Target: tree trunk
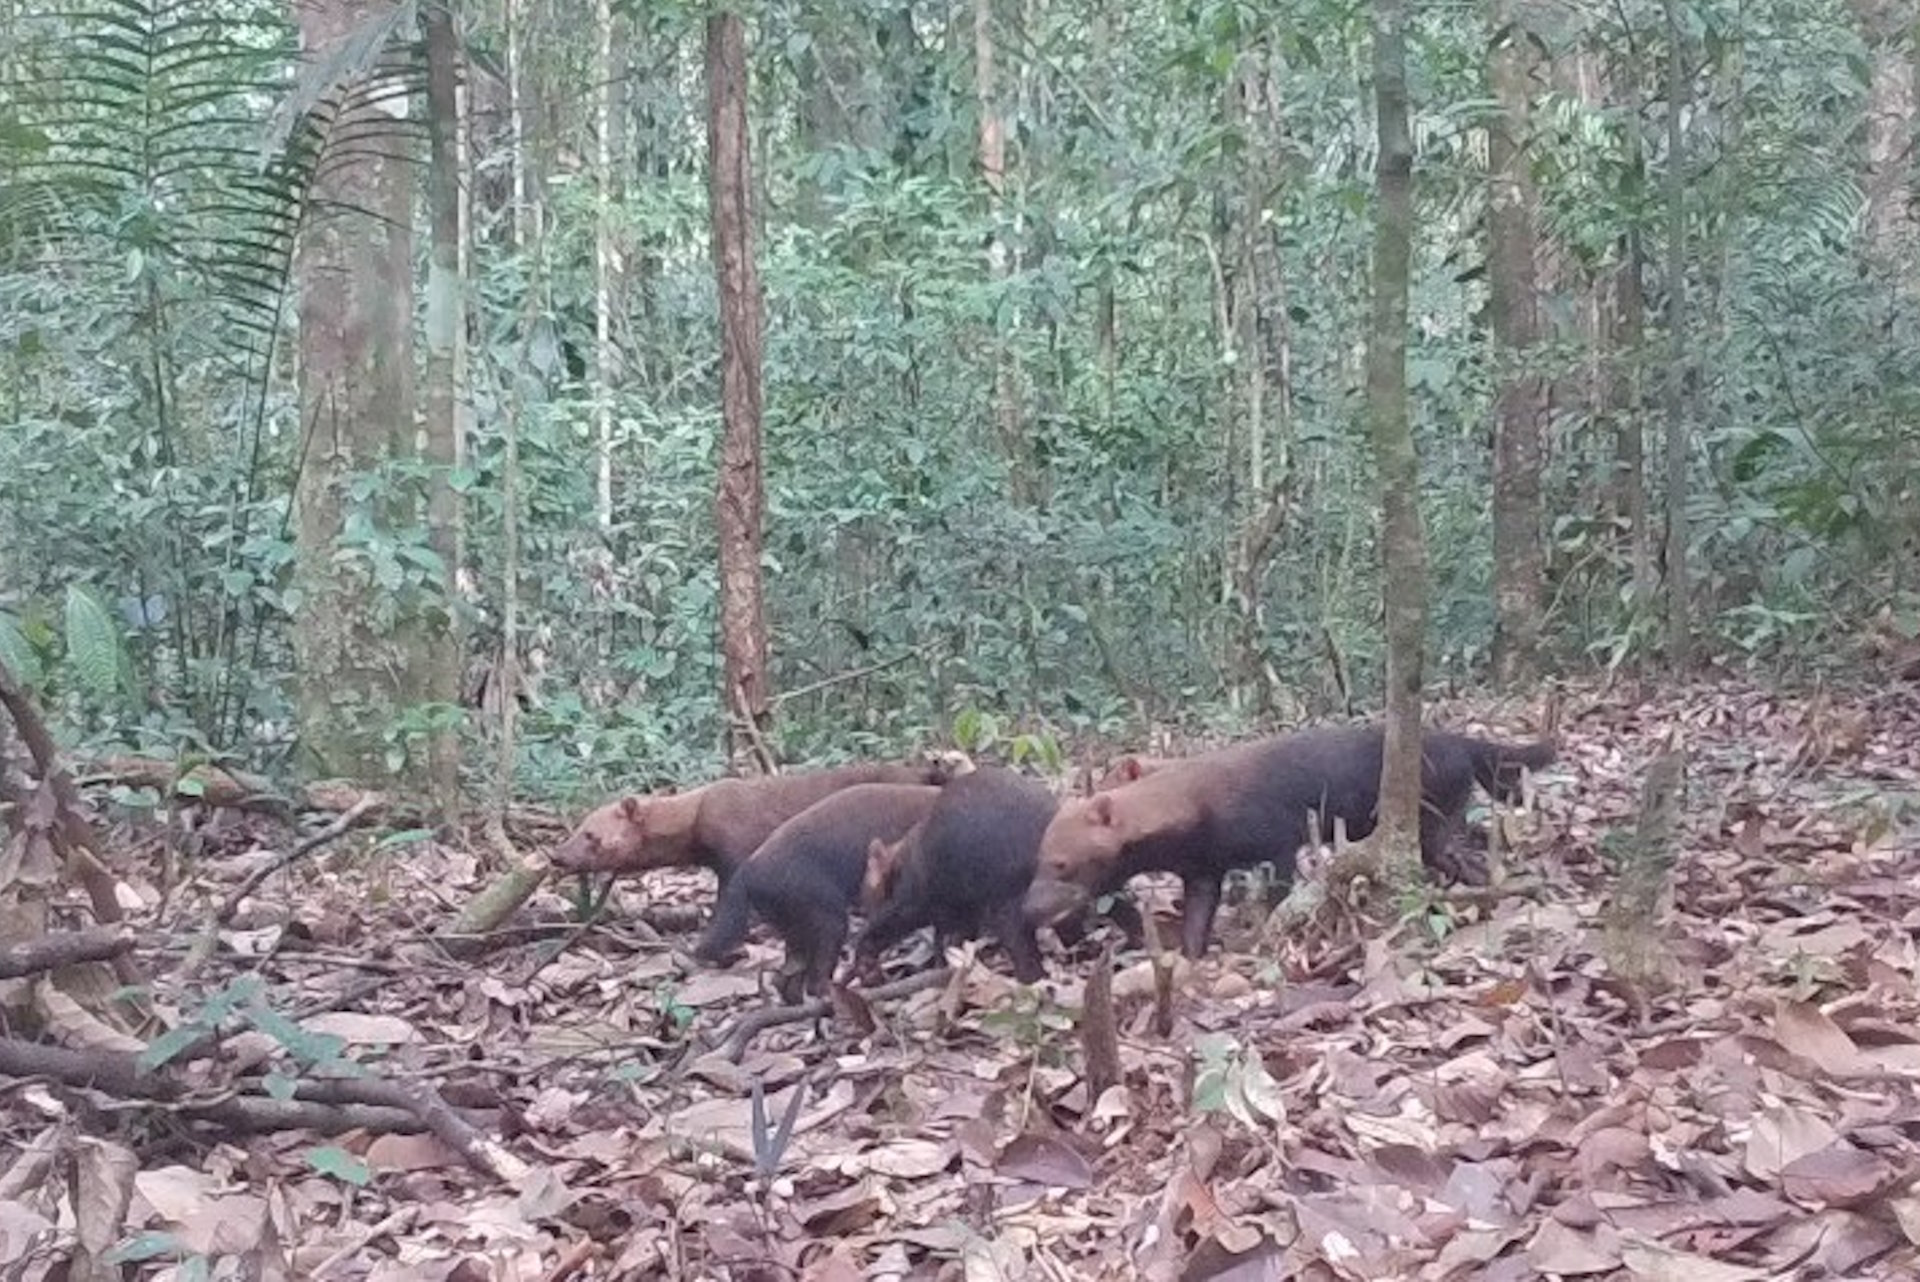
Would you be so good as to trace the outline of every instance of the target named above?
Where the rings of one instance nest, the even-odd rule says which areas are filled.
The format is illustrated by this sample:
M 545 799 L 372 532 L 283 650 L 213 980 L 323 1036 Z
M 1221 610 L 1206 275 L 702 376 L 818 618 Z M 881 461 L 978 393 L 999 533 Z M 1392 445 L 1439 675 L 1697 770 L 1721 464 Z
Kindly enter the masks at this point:
M 1651 610 L 1655 604 L 1656 585 L 1645 454 L 1648 356 L 1645 323 L 1645 273 L 1648 253 L 1638 224 L 1629 227 L 1620 244 L 1621 261 L 1614 275 L 1609 343 L 1608 411 L 1614 422 L 1614 513 L 1624 532 L 1632 578 L 1634 611 Z M 1636 65 L 1630 60 L 1613 66 L 1611 104 L 1624 122 L 1628 177 L 1641 191 L 1648 188 Z
M 1878 271 L 1885 272 L 1897 295 L 1905 295 L 1914 284 L 1912 190 L 1912 154 L 1916 109 L 1915 70 L 1911 45 L 1918 7 L 1913 0 L 1850 0 L 1850 8 L 1869 52 L 1869 85 L 1865 113 L 1865 231 L 1869 259 Z
M 1666 531 L 1665 553 L 1668 661 L 1675 670 L 1683 670 L 1690 665 L 1692 636 L 1688 549 L 1690 538 L 1687 498 L 1688 426 L 1686 415 L 1686 234 L 1684 118 L 1690 104 L 1690 84 L 1678 0 L 1664 0 L 1668 44 L 1666 124 L 1667 148 L 1665 190 L 1667 228 L 1666 303 L 1669 355 L 1665 381 Z
M 1624 527 L 1636 610 L 1648 609 L 1654 600 L 1655 587 L 1645 459 L 1645 347 L 1644 250 L 1638 232 L 1628 232 L 1622 250 L 1622 258 L 1614 277 L 1613 313 L 1609 339 L 1610 368 L 1608 402 L 1615 421 L 1614 506 L 1616 521 Z
M 1538 196 L 1528 170 L 1529 101 L 1533 60 L 1530 36 L 1517 21 L 1513 0 L 1493 0 L 1494 37 L 1488 78 L 1499 107 L 1489 138 L 1488 270 L 1497 385 L 1494 408 L 1493 527 L 1495 622 L 1492 653 L 1495 681 L 1507 688 L 1537 672 L 1544 564 L 1541 530 L 1541 484 L 1545 383 L 1536 365 L 1540 329 L 1537 268 Z
M 1371 332 L 1366 361 L 1367 410 L 1381 484 L 1384 615 L 1386 638 L 1386 717 L 1376 847 L 1390 868 L 1408 871 L 1418 866 L 1418 836 L 1421 808 L 1421 757 L 1420 734 L 1426 581 L 1426 550 L 1419 501 L 1419 470 L 1408 413 L 1406 345 L 1412 226 L 1411 180 L 1412 158 L 1405 65 L 1405 0 L 1375 0 L 1374 69 L 1378 140 L 1378 205 L 1372 273 Z
M 596 114 L 595 345 L 593 396 L 596 452 L 596 511 L 602 535 L 611 533 L 614 518 L 613 497 L 613 388 L 617 379 L 612 331 L 613 220 L 616 189 L 612 142 L 616 80 L 614 76 L 614 21 L 611 0 L 597 0 L 595 16 L 597 41 L 596 67 L 601 88 L 595 97 Z
M 1030 504 L 1037 490 L 1027 454 L 1018 364 L 1007 335 L 1012 261 L 1004 233 L 1006 183 L 1005 124 L 998 107 L 992 0 L 973 0 L 976 88 L 979 117 L 979 161 L 987 193 L 988 236 L 987 257 L 996 300 L 992 340 L 994 418 L 1003 453 L 1009 466 L 1011 492 L 1015 503 Z
M 712 255 L 716 268 L 721 326 L 721 389 L 724 423 L 717 505 L 721 568 L 720 622 L 725 672 L 724 706 L 729 720 L 729 751 L 737 765 L 756 759 L 761 769 L 770 769 L 762 733 L 769 717 L 768 651 L 760 569 L 763 517 L 761 429 L 762 303 L 751 241 L 749 139 L 747 117 L 747 71 L 743 23 L 738 13 L 722 12 L 708 18 L 706 60 L 709 102 L 709 143 Z
M 452 472 L 462 456 L 460 406 L 466 393 L 460 382 L 459 340 L 465 326 L 465 282 L 461 272 L 461 192 L 465 184 L 459 145 L 459 87 L 461 52 L 451 11 L 438 3 L 421 10 L 428 65 L 430 260 L 425 326 L 424 453 L 430 466 L 427 481 L 428 538 L 441 563 L 441 586 L 447 607 L 444 620 L 435 620 L 426 638 L 423 700 L 451 707 L 458 703 L 463 653 L 453 603 L 461 547 L 459 498 L 452 486 Z M 449 728 L 434 733 L 428 746 L 435 811 L 450 820 L 458 813 L 458 736 Z
M 505 77 L 507 84 L 510 149 L 509 164 L 511 171 L 511 223 L 514 248 L 524 247 L 528 242 L 528 224 L 530 200 L 526 147 L 527 135 L 525 120 L 525 69 L 526 57 L 525 22 L 521 9 L 524 0 L 502 0 L 506 53 Z
M 376 102 L 405 88 L 391 78 L 350 84 L 334 121 L 333 137 L 354 140 L 319 165 L 297 259 L 300 405 L 307 441 L 297 487 L 294 650 L 299 674 L 298 710 L 303 750 L 317 771 L 369 781 L 393 780 L 387 748 L 403 711 L 449 690 L 453 669 L 446 567 L 387 585 L 374 580 L 371 556 L 426 524 L 439 551 L 445 472 L 431 476 L 425 493 L 399 475 L 422 461 L 450 465 L 451 442 L 435 423 L 424 455 L 417 442 L 413 340 L 413 160 L 391 113 Z M 294 6 L 304 48 L 317 60 L 327 59 L 383 6 L 370 0 L 314 0 Z M 438 751 L 416 752 L 412 743 L 397 783 L 434 790 L 445 763 Z M 345 550 L 340 543 L 349 516 L 365 520 L 367 542 Z M 358 479 L 371 479 L 376 496 L 362 503 L 350 496 Z

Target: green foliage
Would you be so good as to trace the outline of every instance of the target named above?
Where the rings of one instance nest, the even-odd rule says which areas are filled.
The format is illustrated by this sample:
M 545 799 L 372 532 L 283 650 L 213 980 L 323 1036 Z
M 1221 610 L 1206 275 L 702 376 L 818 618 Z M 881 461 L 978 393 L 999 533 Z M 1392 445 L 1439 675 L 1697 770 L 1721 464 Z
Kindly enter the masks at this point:
M 372 1175 L 370 1168 L 363 1160 L 336 1146 L 326 1145 L 307 1150 L 304 1160 L 316 1171 L 357 1187 L 366 1187 L 371 1183 Z
M 1245 1048 L 1230 1034 L 1212 1033 L 1195 1038 L 1194 1051 L 1201 1062 L 1194 1078 L 1192 1106 L 1200 1114 L 1224 1113 L 1252 1131 L 1263 1132 L 1285 1121 L 1285 1106 L 1277 1083 L 1268 1072 L 1257 1048 Z
M 854 7 L 763 6 L 753 14 L 758 249 L 765 299 L 766 577 L 777 692 L 773 747 L 791 761 L 890 755 L 943 739 L 1056 773 L 1070 736 L 1126 737 L 1144 721 L 1243 727 L 1337 707 L 1336 664 L 1361 709 L 1378 699 L 1377 495 L 1357 406 L 1372 174 L 1365 9 L 1314 3 L 1285 12 L 1224 0 L 1117 9 L 1074 0 L 998 29 L 1013 174 L 996 219 L 979 183 L 971 33 Z M 389 55 L 416 15 L 403 5 L 362 29 L 330 62 L 293 75 L 284 5 L 108 0 L 21 23 L 0 118 L 0 652 L 75 734 L 176 747 L 230 747 L 267 766 L 289 750 L 291 495 L 306 441 L 282 366 L 290 247 L 339 77 Z M 602 195 L 587 173 L 591 24 L 533 18 L 525 80 L 542 238 L 515 242 L 499 113 L 476 111 L 469 438 L 453 484 L 466 506 L 459 600 L 434 600 L 442 567 L 410 501 L 429 478 L 415 470 L 357 477 L 343 557 L 388 609 L 452 611 L 479 676 L 501 649 L 506 415 L 517 421 L 521 651 L 518 783 L 566 802 L 708 774 L 722 764 L 713 496 L 719 423 L 697 10 L 629 13 L 620 188 L 606 212 L 623 271 L 613 285 L 615 520 L 602 530 L 595 509 L 595 264 Z M 1913 609 L 1920 528 L 1920 338 L 1884 269 L 1861 258 L 1856 145 L 1867 70 L 1839 8 L 1688 8 L 1703 62 L 1689 128 L 1693 564 L 1718 651 L 1763 663 L 1826 655 L 1860 617 Z M 1637 0 L 1611 9 L 1533 15 L 1540 48 L 1609 87 L 1602 103 L 1547 75 L 1527 151 L 1557 254 L 1537 372 L 1555 385 L 1548 468 L 1550 637 L 1568 660 L 1624 665 L 1656 651 L 1658 602 L 1639 599 L 1609 487 L 1622 425 L 1650 441 L 1669 346 L 1658 325 L 1666 282 L 1650 267 L 1644 341 L 1599 361 L 1584 307 L 1630 251 L 1659 262 L 1663 28 L 1657 6 Z M 1429 674 L 1442 683 L 1478 675 L 1491 637 L 1490 364 L 1484 268 L 1486 31 L 1434 9 L 1410 33 L 1418 222 L 1408 359 L 1432 561 Z M 1285 505 L 1246 629 L 1231 575 L 1235 542 L 1255 511 L 1240 371 L 1266 358 L 1265 480 Z M 1219 329 L 1219 284 L 1247 278 L 1235 220 L 1251 216 L 1273 267 L 1265 351 Z M 421 705 L 384 732 L 396 763 L 443 727 L 486 733 L 471 709 Z M 995 346 L 1014 369 L 1021 434 L 1001 439 Z M 1280 691 L 1262 707 L 1234 655 L 1242 631 Z M 476 13 L 475 54 L 498 69 L 503 33 Z M 988 271 L 985 244 L 1008 245 L 1009 271 Z
M 70 585 L 67 591 L 65 617 L 68 658 L 84 691 L 103 701 L 125 692 L 125 659 L 116 628 L 109 614 L 93 593 L 78 585 Z

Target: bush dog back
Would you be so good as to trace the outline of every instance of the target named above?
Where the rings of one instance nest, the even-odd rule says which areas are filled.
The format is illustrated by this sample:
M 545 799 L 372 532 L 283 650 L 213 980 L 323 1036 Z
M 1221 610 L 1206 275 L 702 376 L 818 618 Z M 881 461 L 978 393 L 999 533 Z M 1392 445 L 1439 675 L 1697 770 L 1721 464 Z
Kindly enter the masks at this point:
M 1100 887 L 1148 870 L 1177 873 L 1183 881 L 1183 948 L 1196 959 L 1205 952 L 1226 871 L 1272 861 L 1283 878 L 1290 878 L 1298 849 L 1312 839 L 1330 840 L 1335 818 L 1343 822 L 1349 838 L 1363 838 L 1375 827 L 1383 732 L 1378 726 L 1317 729 L 1222 749 L 1173 763 L 1109 791 L 1064 802 L 1040 841 L 1038 877 Z M 1439 866 L 1475 782 L 1504 801 L 1515 798 L 1522 770 L 1544 767 L 1555 756 L 1552 742 L 1510 745 L 1430 729 L 1423 736 L 1421 845 L 1426 863 Z

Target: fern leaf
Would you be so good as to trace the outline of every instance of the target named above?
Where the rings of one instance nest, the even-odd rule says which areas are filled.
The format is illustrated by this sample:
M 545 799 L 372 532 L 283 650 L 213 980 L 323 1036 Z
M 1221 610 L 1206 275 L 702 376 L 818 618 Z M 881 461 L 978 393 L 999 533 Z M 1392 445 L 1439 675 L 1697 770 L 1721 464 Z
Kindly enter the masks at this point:
M 97 697 L 105 698 L 115 694 L 122 688 L 122 675 L 125 670 L 118 631 L 108 610 L 90 590 L 80 585 L 69 585 L 64 608 L 68 657 L 83 689 Z

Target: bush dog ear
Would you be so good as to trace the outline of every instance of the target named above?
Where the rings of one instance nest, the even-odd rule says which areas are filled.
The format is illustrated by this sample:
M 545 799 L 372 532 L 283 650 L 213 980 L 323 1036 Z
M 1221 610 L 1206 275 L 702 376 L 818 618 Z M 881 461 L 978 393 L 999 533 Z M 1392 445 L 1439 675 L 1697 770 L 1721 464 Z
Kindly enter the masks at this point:
M 1142 767 L 1138 757 L 1128 756 L 1119 763 L 1119 773 L 1125 782 L 1137 782 L 1143 775 Z
M 1089 812 L 1093 822 L 1101 826 L 1111 826 L 1113 822 L 1112 805 L 1111 797 L 1107 794 L 1103 793 L 1097 795 L 1092 799 Z
M 642 798 L 632 795 L 628 795 L 622 799 L 620 807 L 621 816 L 625 821 L 638 825 L 643 823 L 646 809 L 646 804 Z

